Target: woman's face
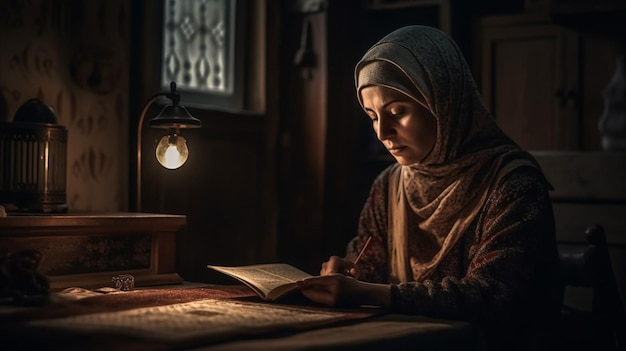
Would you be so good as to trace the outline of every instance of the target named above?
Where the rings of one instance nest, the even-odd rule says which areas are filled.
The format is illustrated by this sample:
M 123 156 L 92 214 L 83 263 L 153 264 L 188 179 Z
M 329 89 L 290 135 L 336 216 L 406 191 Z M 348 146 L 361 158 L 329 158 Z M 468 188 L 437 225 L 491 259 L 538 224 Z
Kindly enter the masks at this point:
M 383 86 L 369 86 L 361 89 L 361 96 L 364 109 L 372 121 L 373 128 L 378 138 L 397 161 L 402 165 L 409 165 L 419 162 L 425 158 L 434 146 L 437 130 L 436 118 L 424 107 L 401 92 Z

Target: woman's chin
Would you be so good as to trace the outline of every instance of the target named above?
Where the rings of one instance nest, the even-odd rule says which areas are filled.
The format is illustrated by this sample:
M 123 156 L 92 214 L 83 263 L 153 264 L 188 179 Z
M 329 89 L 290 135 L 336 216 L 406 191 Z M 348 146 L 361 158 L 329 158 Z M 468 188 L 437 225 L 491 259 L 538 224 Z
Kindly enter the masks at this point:
M 399 164 L 403 166 L 407 166 L 417 164 L 423 162 L 428 156 L 431 152 L 420 154 L 413 152 L 412 153 L 406 152 L 395 153 L 390 153 Z
M 403 157 L 398 157 L 394 156 L 394 157 L 397 162 L 398 163 L 403 166 L 407 166 L 412 164 L 415 163 L 410 160 L 407 159 Z
M 403 166 L 409 166 L 418 164 L 422 163 L 423 159 L 417 159 L 417 160 L 413 158 L 410 159 L 398 157 L 394 157 L 399 164 Z

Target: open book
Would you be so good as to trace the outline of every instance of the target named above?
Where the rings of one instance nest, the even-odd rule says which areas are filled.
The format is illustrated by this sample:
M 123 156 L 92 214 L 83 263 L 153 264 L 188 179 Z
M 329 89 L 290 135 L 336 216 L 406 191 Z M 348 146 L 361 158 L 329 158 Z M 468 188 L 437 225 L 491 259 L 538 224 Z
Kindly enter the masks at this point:
M 276 263 L 272 264 L 262 264 L 232 267 L 209 265 L 207 267 L 228 275 L 237 279 L 245 284 L 255 291 L 259 296 L 265 300 L 273 301 L 297 289 L 296 281 L 313 276 L 290 265 L 281 263 Z

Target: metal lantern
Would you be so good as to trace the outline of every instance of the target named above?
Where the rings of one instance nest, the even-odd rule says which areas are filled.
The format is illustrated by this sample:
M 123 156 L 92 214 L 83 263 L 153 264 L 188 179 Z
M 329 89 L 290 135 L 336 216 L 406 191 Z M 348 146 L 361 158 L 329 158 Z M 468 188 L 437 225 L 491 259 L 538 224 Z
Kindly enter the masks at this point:
M 0 205 L 4 206 L 8 212 L 60 213 L 67 212 L 66 195 L 67 149 L 68 132 L 66 128 L 57 124 L 56 114 L 50 106 L 37 99 L 31 99 L 22 105 L 16 113 L 13 122 L 0 122 Z

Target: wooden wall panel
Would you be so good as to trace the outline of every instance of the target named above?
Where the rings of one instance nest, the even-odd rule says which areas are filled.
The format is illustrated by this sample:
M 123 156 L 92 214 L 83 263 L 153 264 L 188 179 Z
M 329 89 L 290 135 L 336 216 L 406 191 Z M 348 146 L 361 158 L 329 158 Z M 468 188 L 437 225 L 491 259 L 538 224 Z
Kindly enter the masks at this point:
M 626 174 L 626 152 L 549 152 L 534 152 L 534 154 L 555 189 L 551 194 L 556 222 L 557 239 L 561 245 L 585 245 L 585 229 L 592 224 L 601 224 L 605 229 L 615 276 L 625 307 L 626 305 L 626 186 L 624 181 Z M 589 292 L 582 289 L 571 289 L 566 292 L 566 300 L 583 307 Z
M 274 234 L 270 232 L 266 210 L 271 203 L 264 190 L 264 175 L 267 170 L 265 142 L 264 144 L 263 116 L 253 115 L 246 117 L 227 115 L 218 118 L 196 111 L 195 116 L 202 120 L 204 128 L 182 131 L 187 140 L 190 154 L 188 161 L 180 169 L 170 170 L 160 167 L 153 155 L 154 140 L 163 132 L 158 130 L 147 130 L 145 136 L 142 181 L 142 212 L 185 214 L 188 222 L 186 233 L 177 239 L 177 271 L 185 280 L 214 282 L 221 277 L 205 268 L 207 264 L 228 265 L 239 265 L 274 261 L 276 253 Z
M 587 152 L 565 151 L 558 152 L 550 151 L 537 151 L 532 153 L 537 159 L 554 188 L 552 195 L 553 199 L 560 201 L 611 202 L 621 201 L 626 202 L 626 157 L 626 152 Z

